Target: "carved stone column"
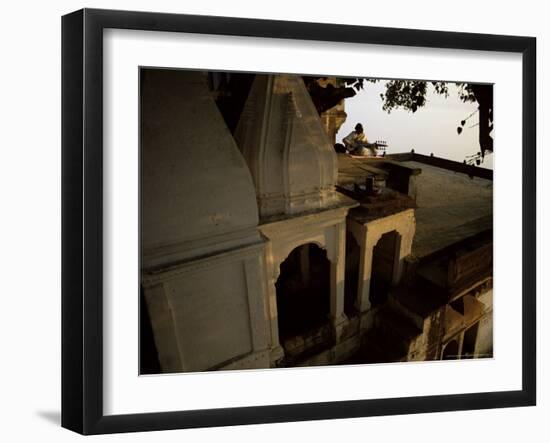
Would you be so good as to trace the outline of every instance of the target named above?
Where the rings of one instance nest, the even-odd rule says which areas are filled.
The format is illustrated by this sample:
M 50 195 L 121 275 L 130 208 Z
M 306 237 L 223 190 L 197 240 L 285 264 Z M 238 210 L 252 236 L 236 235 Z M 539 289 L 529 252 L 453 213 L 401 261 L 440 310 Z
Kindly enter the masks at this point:
M 267 288 L 268 304 L 268 312 L 270 327 L 270 360 L 271 366 L 275 366 L 276 363 L 284 357 L 284 351 L 280 343 L 279 336 L 278 317 L 277 298 L 275 285 L 279 276 L 280 272 L 279 264 L 274 262 L 272 243 L 268 242 L 266 249 Z
M 330 293 L 330 309 L 331 321 L 334 329 L 336 340 L 339 341 L 345 324 L 347 322 L 347 318 L 344 312 L 344 302 L 345 262 L 345 248 L 346 234 L 345 223 L 341 222 L 334 227 L 335 233 L 334 239 L 335 247 L 333 255 L 331 258 Z
M 370 310 L 371 306 L 370 299 L 370 289 L 374 248 L 380 237 L 378 236 L 374 238 L 368 235 L 367 229 L 365 229 L 360 243 L 361 253 L 359 271 L 358 293 L 357 306 L 358 310 L 362 313 Z
M 403 271 L 405 259 L 411 255 L 413 240 L 416 229 L 416 222 L 414 214 L 411 210 L 405 217 L 406 222 L 404 227 L 398 230 L 399 235 L 397 241 L 399 242 L 396 246 L 398 253 L 395 263 L 393 282 L 395 284 L 399 283 L 403 274 Z

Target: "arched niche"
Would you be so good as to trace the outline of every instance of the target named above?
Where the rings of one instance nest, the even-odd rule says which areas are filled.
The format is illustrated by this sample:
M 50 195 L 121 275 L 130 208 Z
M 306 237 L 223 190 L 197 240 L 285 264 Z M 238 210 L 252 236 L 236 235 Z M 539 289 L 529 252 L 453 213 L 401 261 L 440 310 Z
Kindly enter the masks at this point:
M 369 300 L 372 306 L 377 306 L 382 304 L 387 300 L 388 294 L 392 286 L 397 283 L 399 277 L 398 274 L 400 255 L 400 250 L 401 236 L 396 229 L 381 235 L 373 248 L 372 255 L 372 263 L 369 294 Z
M 285 353 L 282 348 L 279 340 L 277 299 L 275 286 L 281 272 L 281 265 L 289 256 L 293 250 L 305 244 L 312 244 L 321 249 L 325 250 L 327 260 L 330 265 L 330 270 L 327 274 L 330 278 L 330 332 L 337 343 L 342 338 L 347 319 L 343 312 L 344 300 L 345 245 L 345 219 L 349 206 L 343 206 L 322 212 L 287 218 L 283 218 L 261 224 L 259 228 L 267 240 L 266 247 L 266 263 L 268 271 L 267 289 L 269 294 L 269 316 L 271 323 L 272 362 L 275 366 Z
M 287 257 L 280 265 L 280 272 L 275 284 L 277 304 L 279 337 L 282 344 L 289 338 L 300 335 L 304 335 L 328 323 L 330 318 L 330 264 L 326 251 L 314 243 L 306 243 L 293 249 Z
M 387 254 L 389 262 L 393 264 L 390 285 L 397 285 L 401 279 L 405 258 L 411 254 L 416 224 L 413 208 L 385 217 L 366 222 L 349 217 L 347 221 L 347 230 L 352 234 L 360 248 L 360 258 L 357 297 L 356 307 L 363 314 L 371 309 L 371 303 L 370 296 L 373 262 L 375 258 L 375 249 L 382 239 L 390 234 L 394 236 L 393 248 L 385 248 L 394 252 L 393 261 L 391 252 Z
M 294 251 L 304 245 L 309 244 L 325 251 L 326 256 L 329 262 L 333 262 L 333 245 L 326 241 L 324 236 L 298 239 L 287 242 L 289 243 L 279 245 L 279 247 L 275 249 L 273 256 L 274 264 L 274 280 L 279 279 L 282 264 Z

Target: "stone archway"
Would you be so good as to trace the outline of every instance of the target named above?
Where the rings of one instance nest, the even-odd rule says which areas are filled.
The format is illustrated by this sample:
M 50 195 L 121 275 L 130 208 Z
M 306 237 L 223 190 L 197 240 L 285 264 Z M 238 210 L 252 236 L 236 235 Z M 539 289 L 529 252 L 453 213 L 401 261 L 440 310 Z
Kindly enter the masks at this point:
M 277 304 L 279 337 L 281 344 L 292 337 L 304 335 L 329 323 L 330 315 L 330 270 L 331 264 L 327 257 L 326 251 L 313 243 L 308 243 L 303 245 L 296 247 L 280 265 L 280 274 L 275 284 Z
M 368 312 L 373 305 L 370 295 L 373 272 L 373 260 L 380 261 L 380 255 L 386 256 L 381 262 L 389 263 L 388 270 L 391 266 L 391 275 L 390 286 L 398 284 L 402 275 L 405 258 L 411 254 L 412 245 L 415 229 L 414 209 L 409 209 L 399 213 L 370 222 L 362 223 L 350 217 L 347 222 L 347 228 L 352 234 L 360 248 L 360 256 L 358 286 L 356 306 L 358 311 L 362 313 Z M 386 287 L 390 273 L 382 272 Z M 380 304 L 384 301 L 378 301 L 374 296 L 375 304 Z M 376 263 L 375 268 L 380 267 Z M 386 252 L 380 254 L 381 250 Z

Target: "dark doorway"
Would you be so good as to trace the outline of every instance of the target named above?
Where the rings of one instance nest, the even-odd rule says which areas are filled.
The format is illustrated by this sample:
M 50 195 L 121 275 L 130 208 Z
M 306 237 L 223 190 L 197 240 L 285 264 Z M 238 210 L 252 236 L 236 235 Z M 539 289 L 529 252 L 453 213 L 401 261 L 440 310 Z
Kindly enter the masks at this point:
M 376 306 L 384 303 L 387 299 L 389 291 L 391 287 L 394 273 L 394 269 L 399 241 L 399 235 L 396 230 L 383 234 L 374 248 L 373 257 L 369 298 L 372 306 Z
M 479 323 L 477 323 L 465 331 L 464 338 L 461 358 L 465 359 L 469 359 L 474 358 L 475 350 L 475 346 L 479 327 Z
M 276 284 L 276 290 L 279 333 L 282 344 L 285 339 L 304 334 L 327 323 L 329 318 L 330 310 L 330 262 L 327 258 L 326 251 L 313 244 L 305 244 L 294 249 L 280 267 L 281 272 Z
M 350 318 L 357 313 L 356 301 L 358 296 L 358 284 L 360 260 L 360 247 L 359 245 L 351 233 L 347 232 L 346 235 L 345 285 L 344 312 Z
M 442 360 L 453 360 L 458 359 L 459 355 L 459 346 L 457 341 L 455 340 L 451 340 L 446 346 L 443 351 Z

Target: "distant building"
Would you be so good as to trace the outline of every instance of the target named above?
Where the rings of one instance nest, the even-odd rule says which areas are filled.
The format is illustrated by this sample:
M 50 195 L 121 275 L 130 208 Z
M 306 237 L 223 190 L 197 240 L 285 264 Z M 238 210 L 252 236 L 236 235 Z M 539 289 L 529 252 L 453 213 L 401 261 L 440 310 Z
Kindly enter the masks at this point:
M 329 123 L 330 112 L 320 118 L 300 77 L 288 75 L 256 75 L 233 135 L 221 115 L 205 74 L 185 71 L 142 70 L 141 199 L 142 372 L 172 372 L 485 357 L 492 357 L 492 171 L 433 157 L 411 153 L 375 158 L 354 158 L 334 152 L 332 134 L 341 121 Z M 340 103 L 334 118 L 342 119 L 343 107 Z

